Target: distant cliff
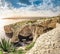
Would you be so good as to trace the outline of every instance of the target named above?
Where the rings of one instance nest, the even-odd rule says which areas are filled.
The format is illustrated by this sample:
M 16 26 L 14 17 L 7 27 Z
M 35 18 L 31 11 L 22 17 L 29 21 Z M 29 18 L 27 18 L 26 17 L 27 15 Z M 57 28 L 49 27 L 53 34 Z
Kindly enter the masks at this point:
M 36 41 L 34 40 L 42 34 L 45 33 L 50 30 L 51 30 L 56 27 L 56 23 L 59 22 L 60 24 L 60 17 L 59 16 L 57 17 L 49 18 L 45 18 L 33 20 L 26 21 L 18 22 L 17 23 L 4 26 L 4 29 L 7 36 L 8 37 L 10 38 L 12 42 L 18 42 L 19 40 L 18 36 L 22 36 L 25 37 L 23 36 L 28 37 L 30 34 L 32 36 L 34 41 Z

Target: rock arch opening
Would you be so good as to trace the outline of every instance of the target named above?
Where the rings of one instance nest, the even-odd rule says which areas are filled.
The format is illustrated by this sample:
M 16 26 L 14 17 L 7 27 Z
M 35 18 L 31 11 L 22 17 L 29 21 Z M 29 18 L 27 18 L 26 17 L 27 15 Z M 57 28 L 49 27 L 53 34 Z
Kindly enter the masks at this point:
M 19 41 L 16 43 L 13 44 L 16 46 L 24 46 L 31 43 L 33 40 L 33 35 L 31 29 L 30 30 L 29 25 L 26 26 L 19 32 L 18 37 Z
M 29 36 L 26 36 L 18 35 L 19 41 L 13 44 L 17 47 L 22 46 L 24 46 L 31 43 L 33 41 L 33 37 L 31 33 Z

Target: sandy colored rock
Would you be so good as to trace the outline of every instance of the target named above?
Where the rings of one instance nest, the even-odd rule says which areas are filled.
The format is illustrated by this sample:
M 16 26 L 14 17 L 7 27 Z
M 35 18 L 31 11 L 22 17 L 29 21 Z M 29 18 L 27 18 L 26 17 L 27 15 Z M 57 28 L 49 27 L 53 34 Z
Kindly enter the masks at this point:
M 59 26 L 52 30 L 42 35 L 37 39 L 35 44 L 33 48 L 29 50 L 26 54 L 60 54 L 60 24 Z
M 26 25 L 19 33 L 19 35 L 26 36 L 28 36 L 32 34 L 31 29 L 30 30 L 29 25 Z
M 5 32 L 9 38 L 10 37 L 12 36 L 11 41 L 14 42 L 19 40 L 18 35 L 24 36 L 28 36 L 32 34 L 34 38 L 36 35 L 37 37 L 44 33 L 49 32 L 47 31 L 51 30 L 56 27 L 57 20 L 55 19 L 48 19 L 46 20 L 41 21 L 43 22 L 38 23 L 37 21 L 33 23 L 32 22 L 30 26 L 29 22 L 27 25 L 23 24 L 25 25 L 20 25 L 20 23 L 17 23 L 10 26 L 11 25 L 8 25 L 4 27 Z M 22 29 L 22 27 L 23 27 L 23 28 Z
M 5 25 L 7 26 L 4 26 L 5 33 L 12 33 L 13 31 L 11 26 L 9 25 Z
M 49 25 L 48 23 L 48 27 L 53 28 L 55 28 L 56 27 L 57 19 L 53 18 L 55 19 L 51 19 Z
M 13 34 L 13 28 L 9 25 L 5 25 L 7 26 L 4 26 L 5 34 L 8 36 L 6 37 L 12 38 Z

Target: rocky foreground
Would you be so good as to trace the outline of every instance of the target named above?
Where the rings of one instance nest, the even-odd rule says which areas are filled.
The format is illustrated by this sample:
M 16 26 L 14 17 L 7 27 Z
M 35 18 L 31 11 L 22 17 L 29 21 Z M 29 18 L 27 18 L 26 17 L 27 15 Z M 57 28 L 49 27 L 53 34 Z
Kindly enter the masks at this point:
M 60 26 L 59 24 L 56 28 L 46 33 L 41 35 L 36 41 L 35 45 L 34 46 L 31 50 L 26 53 L 27 54 L 60 54 Z

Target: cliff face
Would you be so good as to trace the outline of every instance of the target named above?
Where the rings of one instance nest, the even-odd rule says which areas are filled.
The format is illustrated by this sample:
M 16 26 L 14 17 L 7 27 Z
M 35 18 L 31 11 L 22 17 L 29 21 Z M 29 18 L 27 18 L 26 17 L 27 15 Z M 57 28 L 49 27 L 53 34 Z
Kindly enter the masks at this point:
M 27 38 L 27 37 L 32 36 L 33 40 L 35 39 L 42 34 L 47 32 L 47 31 L 51 30 L 56 27 L 56 23 L 60 21 L 59 20 L 60 18 L 53 18 L 51 19 L 38 20 L 30 21 L 19 22 L 17 23 L 4 26 L 4 29 L 6 34 L 11 40 L 11 42 L 14 42 L 12 43 L 17 42 L 20 40 L 19 37 L 20 36 Z M 23 39 L 23 38 L 22 37 L 22 39 Z
M 31 50 L 30 50 L 25 54 L 60 54 L 60 25 L 59 23 L 58 27 L 57 27 L 54 29 L 46 33 L 41 35 L 36 41 L 35 45 L 33 46 Z

